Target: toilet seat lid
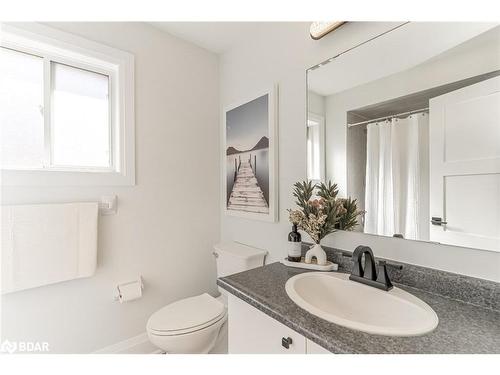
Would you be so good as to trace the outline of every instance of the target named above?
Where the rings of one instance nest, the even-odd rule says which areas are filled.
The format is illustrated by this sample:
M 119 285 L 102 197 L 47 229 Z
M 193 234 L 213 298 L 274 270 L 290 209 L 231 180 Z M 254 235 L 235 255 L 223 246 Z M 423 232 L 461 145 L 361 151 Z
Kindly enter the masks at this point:
M 166 332 L 186 330 L 203 325 L 218 318 L 224 314 L 225 308 L 224 304 L 220 302 L 205 292 L 204 294 L 180 300 L 172 303 L 162 308 L 152 315 L 148 321 L 147 326 L 150 330 Z

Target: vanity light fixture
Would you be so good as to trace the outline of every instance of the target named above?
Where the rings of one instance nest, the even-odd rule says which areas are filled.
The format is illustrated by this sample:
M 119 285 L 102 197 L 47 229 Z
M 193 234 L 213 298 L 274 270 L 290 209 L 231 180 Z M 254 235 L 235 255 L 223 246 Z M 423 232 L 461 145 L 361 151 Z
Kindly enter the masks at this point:
M 327 22 L 313 22 L 310 27 L 310 35 L 312 39 L 317 40 L 321 39 L 321 38 L 339 27 L 345 23 L 347 22 L 345 21 L 331 21 Z

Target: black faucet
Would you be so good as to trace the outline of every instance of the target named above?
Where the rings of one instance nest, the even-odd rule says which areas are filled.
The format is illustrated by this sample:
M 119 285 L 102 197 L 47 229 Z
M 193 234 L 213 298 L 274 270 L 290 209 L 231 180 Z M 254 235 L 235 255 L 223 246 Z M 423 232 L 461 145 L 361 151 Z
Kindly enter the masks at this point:
M 376 267 L 375 259 L 371 248 L 367 246 L 358 246 L 352 254 L 352 259 L 354 263 L 352 271 L 349 279 L 358 282 L 380 289 L 387 291 L 393 287 L 388 275 L 385 261 L 378 261 L 378 267 Z M 364 265 L 361 265 L 363 255 L 365 256 Z

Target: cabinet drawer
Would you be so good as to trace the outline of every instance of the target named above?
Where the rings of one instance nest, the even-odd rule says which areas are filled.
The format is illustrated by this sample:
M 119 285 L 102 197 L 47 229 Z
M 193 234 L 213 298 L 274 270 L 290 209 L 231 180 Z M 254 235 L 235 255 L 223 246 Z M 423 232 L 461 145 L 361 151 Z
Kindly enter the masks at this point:
M 230 354 L 306 354 L 306 338 L 233 295 L 228 295 L 228 350 Z

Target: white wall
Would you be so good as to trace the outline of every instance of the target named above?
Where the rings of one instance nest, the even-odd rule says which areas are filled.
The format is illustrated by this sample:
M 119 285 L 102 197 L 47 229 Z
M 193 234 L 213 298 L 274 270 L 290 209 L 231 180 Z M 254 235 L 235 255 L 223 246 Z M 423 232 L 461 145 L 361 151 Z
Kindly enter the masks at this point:
M 310 91 L 309 90 L 307 99 L 308 101 L 308 111 L 315 114 L 320 115 L 324 117 L 325 115 L 325 97 L 316 93 L 312 91 Z
M 232 239 L 255 246 L 267 249 L 270 253 L 268 261 L 275 261 L 285 256 L 286 235 L 290 229 L 286 209 L 294 206 L 291 192 L 293 183 L 305 178 L 305 143 L 306 89 L 305 73 L 306 69 L 355 45 L 395 26 L 388 23 L 349 23 L 320 41 L 312 41 L 308 35 L 308 24 L 304 23 L 265 24 L 250 42 L 221 56 L 220 67 L 220 97 L 221 105 L 233 102 L 275 82 L 280 85 L 279 104 L 279 190 L 280 221 L 276 223 L 269 223 L 222 216 L 221 223 L 221 235 L 223 239 Z M 500 281 L 500 253 L 436 245 L 428 243 L 404 241 L 397 239 L 378 237 L 356 233 L 341 232 L 331 235 L 325 239 L 324 244 L 352 250 L 359 244 L 370 245 L 377 256 L 382 256 L 398 260 L 488 279 Z M 346 74 L 356 74 L 356 72 L 346 72 Z
M 2 339 L 38 341 L 48 341 L 53 352 L 80 353 L 90 352 L 143 333 L 147 319 L 155 311 L 171 301 L 207 291 L 215 293 L 215 266 L 211 247 L 219 238 L 219 178 L 218 61 L 217 56 L 144 24 L 136 23 L 59 23 L 52 26 L 135 54 L 136 148 L 136 187 L 45 187 L 41 188 L 19 187 L 3 187 L 2 204 L 13 204 L 97 200 L 101 195 L 114 194 L 118 196 L 118 214 L 100 217 L 99 230 L 98 268 L 94 277 L 66 282 L 2 296 Z M 143 275 L 145 286 L 143 299 L 121 305 L 112 299 L 116 282 L 133 279 L 138 273 Z

